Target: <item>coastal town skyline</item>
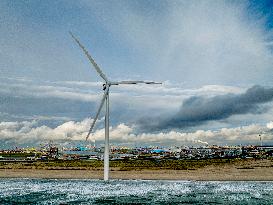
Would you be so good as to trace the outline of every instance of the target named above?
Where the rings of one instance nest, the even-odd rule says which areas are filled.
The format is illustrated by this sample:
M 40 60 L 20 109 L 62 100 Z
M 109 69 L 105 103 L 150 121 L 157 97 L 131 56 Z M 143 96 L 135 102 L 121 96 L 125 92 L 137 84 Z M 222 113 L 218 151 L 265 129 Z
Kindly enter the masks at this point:
M 159 1 L 155 4 L 151 1 L 119 1 L 114 2 L 100 1 L 81 1 L 77 3 L 71 1 L 41 2 L 0 1 L 1 28 L 0 33 L 0 140 L 2 149 L 16 146 L 35 146 L 42 142 L 51 140 L 55 142 L 84 141 L 96 112 L 101 95 L 101 83 L 96 74 L 69 35 L 69 31 L 75 33 L 83 42 L 101 68 L 115 80 L 147 80 L 162 81 L 164 85 L 148 86 L 142 85 L 113 88 L 111 95 L 110 141 L 115 144 L 127 143 L 131 145 L 164 144 L 194 145 L 198 142 L 223 145 L 256 144 L 262 139 L 264 144 L 273 145 L 273 70 L 272 3 L 266 0 L 259 3 L 252 1 Z M 90 138 L 90 142 L 96 141 L 102 145 L 104 139 L 103 116 L 101 114 L 98 124 Z

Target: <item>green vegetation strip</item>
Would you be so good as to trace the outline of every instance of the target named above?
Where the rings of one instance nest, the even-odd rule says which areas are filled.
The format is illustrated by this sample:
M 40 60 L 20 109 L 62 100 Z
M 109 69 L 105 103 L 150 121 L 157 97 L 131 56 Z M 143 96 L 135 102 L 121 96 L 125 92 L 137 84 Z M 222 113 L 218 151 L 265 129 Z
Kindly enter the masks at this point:
M 210 165 L 219 166 L 233 163 L 243 161 L 242 159 L 207 159 L 205 160 L 134 160 L 114 161 L 110 161 L 110 167 L 114 169 L 123 171 L 136 170 L 150 169 L 155 170 L 161 169 L 184 170 L 192 170 L 204 167 Z M 57 160 L 53 161 L 45 161 L 23 162 L 0 162 L 0 169 L 33 169 L 66 170 L 79 170 L 90 169 L 94 170 L 103 168 L 103 161 L 91 160 L 71 160 L 67 161 L 61 160 Z
M 28 157 L 33 157 L 36 155 L 33 153 L 0 153 L 0 156 L 5 157 L 9 157 L 14 158 L 19 157 L 23 158 Z

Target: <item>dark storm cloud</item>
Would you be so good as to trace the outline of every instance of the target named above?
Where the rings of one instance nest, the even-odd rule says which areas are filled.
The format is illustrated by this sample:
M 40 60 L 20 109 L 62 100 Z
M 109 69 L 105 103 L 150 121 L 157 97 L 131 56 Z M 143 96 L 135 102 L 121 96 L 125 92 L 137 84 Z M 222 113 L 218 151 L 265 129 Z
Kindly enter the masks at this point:
M 225 119 L 233 115 L 239 114 L 256 113 L 261 113 L 265 111 L 264 107 L 260 106 L 264 103 L 272 101 L 273 97 L 273 88 L 267 88 L 260 86 L 253 86 L 244 93 L 240 94 L 229 94 L 211 97 L 202 97 L 198 96 L 189 98 L 184 101 L 179 111 L 175 115 L 164 117 L 157 123 L 153 120 L 146 121 L 141 123 L 141 127 L 145 129 L 154 130 L 159 130 L 173 128 L 184 128 L 196 126 L 200 125 L 209 121 Z

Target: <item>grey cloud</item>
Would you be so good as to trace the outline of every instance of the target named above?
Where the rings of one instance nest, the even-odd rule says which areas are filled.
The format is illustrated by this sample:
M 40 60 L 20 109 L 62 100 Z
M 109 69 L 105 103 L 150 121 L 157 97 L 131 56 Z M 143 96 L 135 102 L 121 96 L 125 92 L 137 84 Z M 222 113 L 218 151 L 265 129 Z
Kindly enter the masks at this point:
M 240 94 L 228 94 L 211 97 L 207 97 L 199 96 L 191 97 L 185 100 L 177 113 L 173 115 L 169 116 L 162 117 L 159 123 L 150 123 L 156 121 L 151 119 L 142 121 L 140 124 L 141 129 L 155 130 L 159 130 L 173 128 L 186 128 L 201 125 L 207 122 L 216 120 L 220 120 L 225 119 L 233 115 L 240 114 L 256 113 L 255 114 L 266 112 L 266 109 L 260 105 L 272 101 L 273 97 L 273 88 L 267 88 L 260 86 L 253 86 L 244 93 Z
M 161 86 L 150 88 L 153 86 L 133 86 L 113 87 L 111 95 L 111 124 L 116 125 L 122 122 L 129 124 L 135 124 L 141 118 L 146 118 L 141 123 L 141 131 L 177 128 L 186 128 L 203 124 L 200 129 L 212 128 L 206 122 L 211 121 L 211 123 L 221 123 L 215 128 L 217 129 L 223 126 L 223 121 L 219 121 L 235 114 L 255 113 L 264 111 L 257 101 L 265 101 L 270 100 L 269 88 L 264 88 L 257 86 L 247 90 L 243 88 L 229 86 L 215 85 L 209 85 L 193 89 L 186 89 L 181 85 L 171 84 L 167 82 Z M 94 116 L 101 96 L 100 85 L 96 82 L 47 82 L 43 81 L 37 82 L 30 80 L 2 79 L 0 91 L 0 117 L 1 121 L 7 121 L 38 120 L 40 125 L 44 124 L 50 127 L 57 126 L 68 120 L 81 120 L 85 118 Z M 154 118 L 156 116 L 162 116 L 161 119 L 152 120 L 146 117 Z M 241 115 L 244 119 L 244 125 L 247 115 Z M 247 122 L 250 123 L 260 122 L 261 120 Z M 242 122 L 241 118 L 236 126 Z M 182 100 L 185 103 L 180 107 Z M 46 118 L 36 116 L 48 116 Z M 253 103 L 246 103 L 249 101 L 253 101 Z M 237 105 L 232 107 L 232 103 Z M 176 112 L 177 114 L 169 115 Z M 267 120 L 271 120 L 270 116 Z
M 27 119 L 32 116 L 34 120 L 38 116 L 47 116 L 51 117 L 54 116 L 59 118 L 51 119 L 41 119 L 41 120 L 50 122 L 52 123 L 54 121 L 61 122 L 65 121 L 65 118 L 82 119 L 88 117 L 92 114 L 92 110 L 94 110 L 96 106 L 95 103 L 77 101 L 75 100 L 70 100 L 66 99 L 66 100 L 55 98 L 50 97 L 46 98 L 36 98 L 27 96 L 17 96 L 5 95 L 0 93 L 0 113 L 6 113 L 6 115 L 0 115 L 1 121 L 8 120 L 19 120 L 19 121 Z
M 85 118 L 94 116 L 97 108 L 97 103 L 99 103 L 101 98 L 101 82 L 71 81 L 46 81 L 31 79 L 6 78 L 0 77 L 0 113 L 5 113 L 0 115 L 1 121 L 16 121 L 37 119 L 37 116 L 42 116 L 55 117 L 47 120 L 43 117 L 38 119 L 51 127 L 65 121 L 63 117 L 76 120 L 80 120 Z M 134 86 L 117 86 L 112 88 L 111 93 L 111 109 L 112 123 L 126 122 L 130 124 L 135 123 L 139 117 L 144 116 L 148 113 L 151 116 L 161 113 L 168 113 L 173 112 L 179 108 L 181 100 L 192 96 L 199 95 L 212 96 L 221 93 L 239 93 L 245 89 L 229 86 L 215 85 L 211 85 L 190 89 L 185 89 L 181 84 L 173 84 L 166 81 L 163 85 L 153 86 L 142 85 Z M 169 105 L 170 99 L 173 103 Z M 169 106 L 166 108 L 166 103 Z

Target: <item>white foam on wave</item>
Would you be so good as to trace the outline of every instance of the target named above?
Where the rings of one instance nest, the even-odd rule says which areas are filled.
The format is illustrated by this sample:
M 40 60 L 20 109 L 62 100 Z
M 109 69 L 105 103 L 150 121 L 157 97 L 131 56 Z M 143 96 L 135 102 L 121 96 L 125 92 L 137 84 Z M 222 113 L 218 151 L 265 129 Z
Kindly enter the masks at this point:
M 143 198 L 152 198 L 153 201 L 169 201 L 175 198 L 191 197 L 190 195 L 195 194 L 197 199 L 203 199 L 214 200 L 220 198 L 224 199 L 227 201 L 238 201 L 256 199 L 262 199 L 265 193 L 273 193 L 273 182 L 207 182 L 185 181 L 171 181 L 139 180 L 110 180 L 108 183 L 101 180 L 56 180 L 22 179 L 0 179 L 0 198 L 3 197 L 22 196 L 34 193 L 37 193 L 43 196 L 52 196 L 59 195 L 63 198 L 50 199 L 45 197 L 45 204 L 49 200 L 56 202 L 80 200 L 87 201 L 99 199 L 130 197 Z

